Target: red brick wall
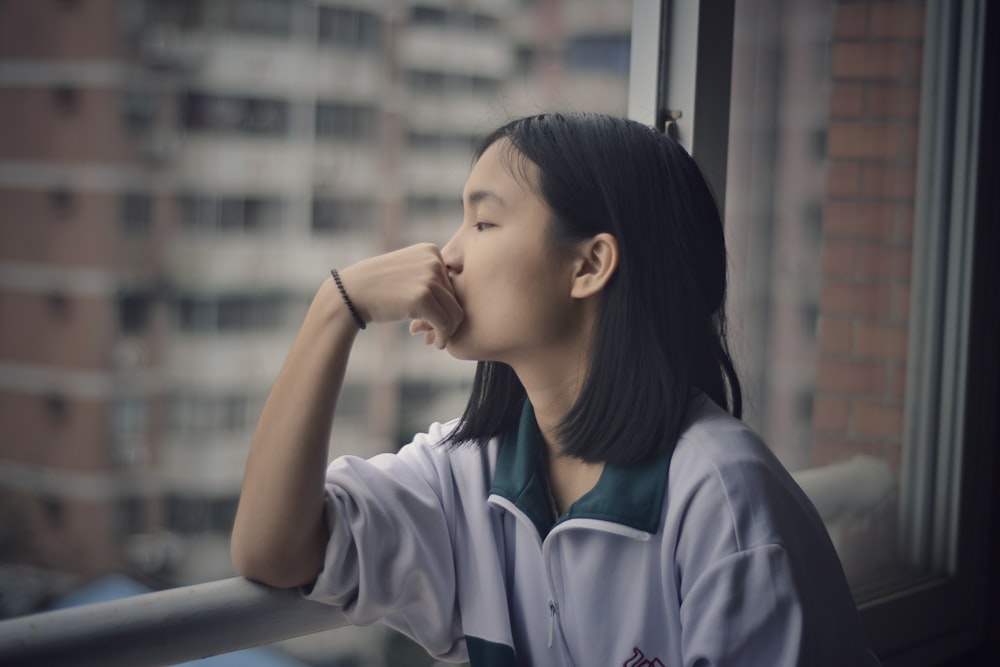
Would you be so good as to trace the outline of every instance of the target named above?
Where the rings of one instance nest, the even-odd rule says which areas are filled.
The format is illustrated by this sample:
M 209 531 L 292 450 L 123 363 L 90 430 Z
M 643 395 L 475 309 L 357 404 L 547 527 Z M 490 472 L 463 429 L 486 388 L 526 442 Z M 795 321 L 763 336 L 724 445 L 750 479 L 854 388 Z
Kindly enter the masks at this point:
M 862 453 L 883 457 L 896 469 L 901 458 L 908 327 L 924 6 L 923 1 L 837 2 L 829 64 L 832 81 L 827 147 L 828 163 L 821 255 L 821 287 L 816 398 L 814 406 L 813 465 L 825 465 Z

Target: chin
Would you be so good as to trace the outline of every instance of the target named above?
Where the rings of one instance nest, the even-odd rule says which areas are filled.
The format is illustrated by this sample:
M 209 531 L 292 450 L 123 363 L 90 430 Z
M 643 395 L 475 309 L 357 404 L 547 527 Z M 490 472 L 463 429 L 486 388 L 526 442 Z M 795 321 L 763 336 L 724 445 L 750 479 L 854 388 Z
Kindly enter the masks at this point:
M 444 348 L 453 358 L 464 361 L 478 361 L 480 360 L 478 356 L 474 354 L 459 342 L 452 339 L 448 343 Z
M 463 329 L 460 329 L 458 333 L 450 339 L 444 349 L 455 359 L 463 361 L 490 361 L 494 360 L 494 355 L 491 355 L 480 347 L 476 346 Z

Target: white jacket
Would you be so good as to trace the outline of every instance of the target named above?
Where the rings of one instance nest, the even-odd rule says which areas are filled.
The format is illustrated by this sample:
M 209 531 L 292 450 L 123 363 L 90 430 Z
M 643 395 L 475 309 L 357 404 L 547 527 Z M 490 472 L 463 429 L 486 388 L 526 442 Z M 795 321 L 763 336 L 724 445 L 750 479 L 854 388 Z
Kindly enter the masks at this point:
M 362 625 L 381 620 L 419 642 L 435 657 L 478 665 L 612 667 L 865 667 L 879 664 L 862 641 L 857 614 L 839 562 L 824 527 L 811 504 L 767 447 L 742 423 L 706 399 L 693 413 L 672 454 L 642 466 L 607 466 L 596 486 L 555 520 L 547 488 L 540 433 L 527 402 L 518 431 L 481 448 L 472 445 L 449 449 L 438 444 L 455 424 L 435 425 L 397 453 L 365 460 L 347 456 L 332 462 L 327 474 L 326 514 L 331 532 L 324 568 L 307 597 L 339 606 L 353 623 Z

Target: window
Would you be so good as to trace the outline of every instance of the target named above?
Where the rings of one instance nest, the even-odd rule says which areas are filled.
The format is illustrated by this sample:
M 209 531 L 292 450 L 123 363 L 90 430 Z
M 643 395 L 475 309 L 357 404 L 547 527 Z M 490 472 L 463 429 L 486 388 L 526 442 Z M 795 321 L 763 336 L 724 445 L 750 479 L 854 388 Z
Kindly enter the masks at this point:
M 182 222 L 186 231 L 197 234 L 261 234 L 275 231 L 282 223 L 285 213 L 285 203 L 276 197 L 248 196 L 221 197 L 186 193 L 178 196 L 178 203 Z
M 313 199 L 312 210 L 312 232 L 318 234 L 330 234 L 353 230 L 371 230 L 375 224 L 375 203 L 371 201 L 324 197 Z
M 318 40 L 320 45 L 362 50 L 373 50 L 381 47 L 383 38 L 383 26 L 380 18 L 375 14 L 360 10 L 327 6 L 321 6 L 318 10 Z
M 74 192 L 64 185 L 59 185 L 52 188 L 49 192 L 49 198 L 51 203 L 57 214 L 64 216 L 69 215 L 74 209 L 76 198 Z
M 79 110 L 81 102 L 81 94 L 78 88 L 70 84 L 63 84 L 54 87 L 51 91 L 54 104 L 59 111 L 65 114 L 72 114 Z
M 226 0 L 224 4 L 223 26 L 233 31 L 266 36 L 281 37 L 286 37 L 291 34 L 293 22 L 293 13 L 296 3 L 288 0 Z
M 149 411 L 148 397 L 141 395 L 123 395 L 115 398 L 111 407 L 112 458 L 117 465 L 128 468 L 141 466 L 147 463 L 149 458 L 148 443 Z
M 448 93 L 459 93 L 466 92 L 487 94 L 496 92 L 500 86 L 500 81 L 487 76 L 450 73 L 438 71 L 408 70 L 405 76 L 408 87 L 412 93 L 422 95 Z
M 790 2 L 781 6 L 751 0 L 735 3 L 731 33 L 727 16 L 713 14 L 710 25 L 675 2 L 661 18 L 653 3 L 638 5 L 636 24 L 666 25 L 662 60 L 640 80 L 633 68 L 631 115 L 662 126 L 668 109 L 678 111 L 677 135 L 704 167 L 725 205 L 727 237 L 732 258 L 730 318 L 742 343 L 735 352 L 746 382 L 749 421 L 758 429 L 817 504 L 838 549 L 874 647 L 886 665 L 938 664 L 974 643 L 986 600 L 976 592 L 985 571 L 982 503 L 989 491 L 981 467 L 991 445 L 969 436 L 995 428 L 995 417 L 971 408 L 985 400 L 966 387 L 997 385 L 968 363 L 987 348 L 979 340 L 998 331 L 975 310 L 974 234 L 988 222 L 976 215 L 979 137 L 983 33 L 983 4 L 919 2 Z M 652 40 L 632 49 L 633 56 L 660 52 Z M 652 79 L 660 83 L 655 103 L 642 92 Z
M 151 232 L 153 212 L 153 205 L 151 196 L 144 193 L 130 193 L 122 195 L 120 202 L 120 227 L 123 237 L 130 239 L 136 239 L 147 238 Z
M 147 516 L 146 499 L 141 496 L 123 496 L 118 499 L 115 506 L 115 517 L 118 536 L 125 537 L 144 533 L 148 531 L 149 524 Z
M 174 394 L 169 401 L 169 423 L 172 431 L 190 436 L 199 436 L 224 433 L 244 433 L 255 425 L 267 395 L 256 393 L 208 393 L 196 392 Z
M 181 126 L 189 130 L 209 130 L 259 136 L 286 136 L 289 130 L 290 105 L 286 100 L 267 99 L 237 96 L 228 96 L 194 92 L 188 92 L 181 95 L 179 100 L 180 106 L 179 112 Z
M 62 392 L 50 391 L 44 397 L 44 405 L 50 421 L 54 424 L 63 425 L 68 421 L 70 404 L 66 396 Z
M 122 121 L 126 129 L 133 134 L 140 135 L 150 131 L 155 122 L 157 107 L 157 98 L 151 91 L 140 89 L 127 89 L 121 92 Z
M 171 494 L 166 500 L 166 523 L 169 530 L 182 534 L 193 535 L 212 533 L 226 535 L 231 531 L 238 501 L 236 497 L 215 498 L 189 495 Z
M 137 335 L 145 333 L 149 325 L 152 298 L 145 292 L 124 293 L 119 297 L 118 304 L 119 316 L 118 320 L 119 330 L 123 335 Z
M 278 328 L 283 322 L 285 298 L 275 295 L 235 295 L 214 297 L 184 296 L 178 298 L 175 304 L 176 324 L 179 330 L 192 333 L 201 332 L 242 333 L 269 331 Z
M 496 28 L 499 22 L 496 17 L 462 9 L 454 9 L 436 6 L 416 5 L 410 9 L 410 21 L 413 25 L 420 26 L 453 27 L 471 30 L 488 30 Z
M 378 113 L 374 106 L 332 102 L 319 102 L 316 109 L 316 136 L 321 139 L 334 138 L 344 140 L 365 142 L 373 139 L 377 135 Z
M 462 215 L 462 204 L 459 197 L 446 197 L 427 195 L 414 195 L 407 197 L 407 212 L 410 217 L 427 216 L 438 216 L 444 218 L 450 218 L 454 220 L 460 220 Z
M 423 131 L 414 129 L 407 132 L 406 141 L 410 148 L 418 150 L 452 150 L 469 156 L 482 138 L 477 134 L 431 131 Z

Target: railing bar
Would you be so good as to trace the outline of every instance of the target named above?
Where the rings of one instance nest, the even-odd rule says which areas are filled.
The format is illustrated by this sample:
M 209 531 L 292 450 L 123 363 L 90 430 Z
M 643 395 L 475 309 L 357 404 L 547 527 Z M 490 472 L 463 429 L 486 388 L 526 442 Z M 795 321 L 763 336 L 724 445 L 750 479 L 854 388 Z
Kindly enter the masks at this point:
M 295 590 L 273 589 L 238 577 L 78 607 L 32 615 L 0 622 L 0 665 L 7 667 L 45 665 L 49 667 L 157 667 L 267 644 L 350 624 L 338 608 L 306 600 Z

